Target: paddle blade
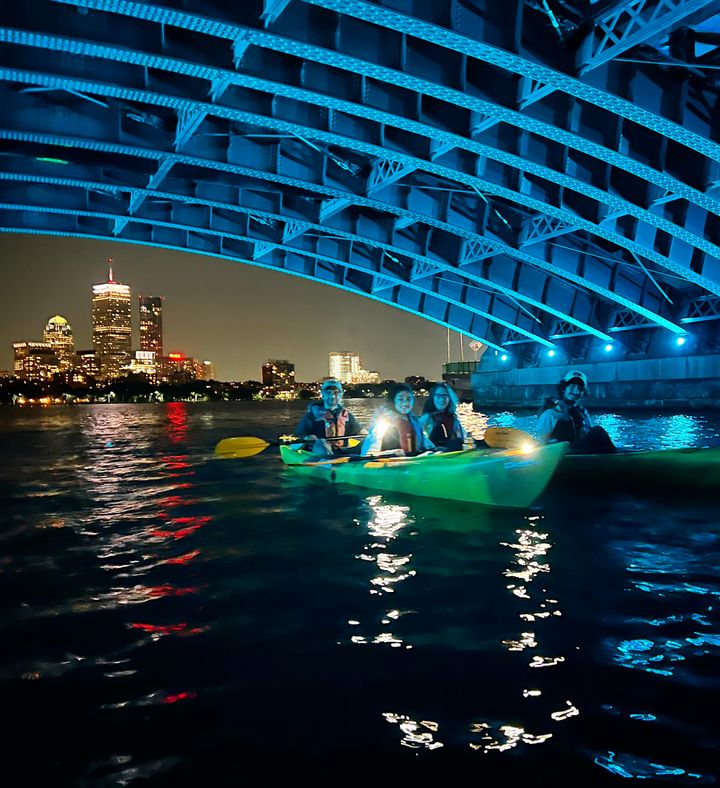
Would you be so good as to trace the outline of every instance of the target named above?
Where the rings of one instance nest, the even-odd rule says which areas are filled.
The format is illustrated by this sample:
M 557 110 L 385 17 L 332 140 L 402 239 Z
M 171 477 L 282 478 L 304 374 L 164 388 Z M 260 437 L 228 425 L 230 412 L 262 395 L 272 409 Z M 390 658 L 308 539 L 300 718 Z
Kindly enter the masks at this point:
M 527 433 L 519 429 L 502 427 L 488 427 L 483 438 L 489 447 L 493 448 L 512 449 L 525 449 L 535 447 L 539 445 L 537 441 Z
M 217 445 L 215 449 L 216 456 L 223 458 L 245 458 L 253 456 L 260 453 L 270 446 L 268 442 L 256 437 L 236 437 L 221 440 Z

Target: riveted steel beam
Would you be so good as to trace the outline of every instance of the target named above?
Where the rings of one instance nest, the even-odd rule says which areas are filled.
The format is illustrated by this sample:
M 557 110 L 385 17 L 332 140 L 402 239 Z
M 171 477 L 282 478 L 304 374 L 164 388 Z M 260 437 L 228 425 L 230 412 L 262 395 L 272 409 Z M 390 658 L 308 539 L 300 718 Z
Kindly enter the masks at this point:
M 72 86 L 103 95 L 134 101 L 150 102 L 158 106 L 167 106 L 176 111 L 186 105 L 196 106 L 199 102 L 186 102 L 171 96 L 115 87 L 82 80 L 72 80 L 57 78 L 51 75 L 0 68 L 0 77 L 10 80 L 53 87 Z M 219 117 L 267 127 L 280 132 L 286 132 L 299 139 L 312 139 L 329 144 L 342 145 L 364 154 L 381 155 L 381 147 L 327 132 L 252 113 L 248 113 L 214 105 L 202 105 L 208 113 Z M 395 154 L 395 160 L 423 170 L 467 185 L 479 192 L 485 191 L 562 218 L 569 216 L 568 210 L 551 208 L 540 201 L 507 188 L 498 186 L 482 179 L 412 157 Z M 720 248 L 677 227 L 666 220 L 655 217 L 651 220 L 659 228 L 678 236 L 683 242 L 694 245 L 709 255 L 720 256 Z M 610 232 L 592 222 L 575 217 L 574 222 L 575 226 L 601 236 L 644 256 L 653 255 L 640 245 L 629 242 L 617 233 Z M 676 273 L 681 273 L 691 280 L 698 281 L 692 269 L 680 266 L 658 255 L 655 260 Z M 348 203 L 331 202 L 323 209 L 332 213 L 343 209 Z M 618 214 L 622 214 L 627 207 L 627 203 L 608 198 L 608 202 L 617 204 Z M 720 287 L 719 282 L 709 287 Z
M 647 314 L 649 319 L 655 320 L 674 331 L 682 331 L 677 326 L 652 310 L 647 309 L 631 299 L 613 292 L 590 281 L 577 273 L 515 249 L 499 241 L 494 241 L 498 254 L 506 254 L 568 280 L 582 287 L 587 287 L 602 297 Z M 305 189 L 310 188 L 315 191 L 320 191 L 326 194 L 334 192 L 338 199 L 350 199 L 346 197 L 340 197 L 341 192 L 324 187 L 320 187 L 301 181 L 273 174 L 271 178 L 287 185 L 293 184 Z M 414 219 L 419 222 L 431 222 L 434 226 L 457 234 L 457 228 L 414 212 Z M 358 205 L 365 205 L 383 210 L 398 211 L 396 207 L 374 201 L 353 197 L 352 201 Z M 2 131 L 0 137 L 33 139 L 46 141 L 50 139 L 50 135 L 25 135 Z M 248 168 L 241 168 L 231 165 L 225 165 L 222 169 L 250 174 L 256 177 L 259 173 Z M 103 144 L 99 149 L 129 152 L 134 149 L 127 146 L 110 146 Z M 86 141 L 76 139 L 73 144 L 83 147 L 90 147 Z M 190 164 L 199 160 L 190 157 L 178 157 Z M 163 155 L 145 151 L 144 156 Z M 471 240 L 476 240 L 472 233 L 464 233 Z M 57 141 L 61 144 L 68 143 Z
M 357 235 L 318 224 L 306 223 L 305 229 L 317 234 L 324 233 L 328 239 L 336 238 L 377 248 L 393 256 L 400 255 L 413 261 L 409 276 L 412 281 L 440 274 L 447 276 L 450 272 L 455 280 L 465 283 L 465 287 L 477 292 L 481 290 L 497 292 L 501 297 L 506 297 L 536 324 L 542 323 L 519 302 L 555 317 L 562 315 L 577 330 L 595 335 L 604 339 L 609 338 L 596 328 L 583 322 L 571 314 L 564 315 L 549 303 L 538 301 L 525 292 L 515 291 L 502 283 L 486 278 L 468 265 L 458 269 L 447 263 L 432 263 L 422 255 L 401 247 L 367 239 Z M 245 208 L 235 204 L 227 204 L 184 194 L 145 191 L 146 206 L 159 202 L 167 204 L 175 202 L 186 205 L 194 205 L 211 211 L 210 217 L 216 217 L 218 227 L 227 227 L 220 217 L 228 212 L 232 214 L 246 214 L 256 221 L 262 220 L 263 239 L 269 238 L 265 228 L 285 225 L 285 229 L 297 223 L 285 219 L 283 215 L 255 209 Z M 29 184 L 38 183 L 61 187 L 66 190 L 73 188 L 83 190 L 88 196 L 77 201 L 76 205 L 85 207 L 90 203 L 89 195 L 94 193 L 110 195 L 114 199 L 122 199 L 124 194 L 130 195 L 130 191 L 124 187 L 106 187 L 98 182 L 77 180 L 46 176 L 0 173 L 0 180 L 9 183 Z M 513 307 L 494 299 L 493 304 L 509 318 Z M 288 244 L 284 230 L 281 237 L 278 233 L 273 237 L 278 240 L 277 247 Z M 515 322 L 521 324 L 524 316 L 516 313 Z M 246 232 L 253 234 L 252 224 L 248 222 Z M 17 196 L 22 200 L 26 199 L 27 194 L 21 191 Z M 238 224 L 234 219 L 229 226 L 234 227 Z M 292 238 L 297 237 L 293 231 Z

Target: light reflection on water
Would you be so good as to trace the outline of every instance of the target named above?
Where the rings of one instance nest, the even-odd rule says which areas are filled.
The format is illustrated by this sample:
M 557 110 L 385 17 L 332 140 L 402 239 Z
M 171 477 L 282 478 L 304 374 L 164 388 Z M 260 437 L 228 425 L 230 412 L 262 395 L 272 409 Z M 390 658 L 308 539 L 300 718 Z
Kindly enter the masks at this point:
M 716 419 L 704 413 L 655 415 L 630 418 L 626 415 L 602 412 L 589 406 L 594 423 L 604 428 L 618 447 L 629 449 L 647 450 L 654 449 L 673 449 L 717 444 L 720 439 L 720 432 Z M 536 436 L 537 414 L 503 412 L 491 415 L 473 412 L 471 404 L 463 403 L 458 408 L 458 414 L 465 428 L 476 438 L 482 437 L 487 426 L 511 427 L 523 430 Z
M 542 500 L 529 512 L 491 513 L 472 507 L 318 486 L 284 476 L 272 450 L 244 464 L 213 461 L 211 448 L 221 436 L 287 433 L 298 419 L 300 407 L 207 408 L 179 404 L 172 406 L 102 406 L 42 416 L 23 414 L 10 463 L 0 457 L 7 523 L 0 560 L 0 632 L 8 654 L 0 664 L 0 685 L 21 709 L 35 690 L 37 719 L 53 718 L 52 759 L 83 784 L 164 778 L 166 770 L 205 772 L 221 762 L 226 776 L 261 753 L 278 753 L 278 730 L 290 724 L 293 734 L 281 740 L 298 763 L 313 747 L 331 752 L 353 738 L 369 762 L 387 746 L 428 766 L 462 750 L 483 779 L 488 763 L 516 764 L 535 757 L 527 774 L 571 756 L 589 785 L 597 775 L 709 780 L 707 745 L 718 745 L 713 697 L 718 691 L 720 559 L 718 520 L 690 500 L 662 506 L 609 495 L 602 501 Z M 668 447 L 711 439 L 718 425 L 707 416 L 634 418 L 601 413 L 605 427 L 626 444 Z M 107 729 L 110 746 L 95 740 L 81 764 L 72 762 L 71 730 Z M 482 435 L 489 418 L 530 429 L 534 416 L 462 414 L 473 432 Z M 51 715 L 58 706 L 78 715 L 69 725 Z M 672 753 L 663 744 L 671 737 L 681 743 Z

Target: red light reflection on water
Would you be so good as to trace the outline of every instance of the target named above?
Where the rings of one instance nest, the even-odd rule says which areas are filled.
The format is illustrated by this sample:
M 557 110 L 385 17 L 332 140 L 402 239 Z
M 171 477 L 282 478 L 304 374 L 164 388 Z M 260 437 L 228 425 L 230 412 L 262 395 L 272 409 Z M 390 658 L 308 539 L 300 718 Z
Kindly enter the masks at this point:
M 166 404 L 166 411 L 169 423 L 167 430 L 168 437 L 172 443 L 179 443 L 185 438 L 188 430 L 187 415 L 187 409 L 185 403 L 179 402 L 172 402 Z
M 175 587 L 168 583 L 157 586 L 152 586 L 147 588 L 147 593 L 149 597 L 155 597 L 153 598 L 180 596 L 197 593 L 199 589 L 198 587 Z
M 186 700 L 193 699 L 197 698 L 197 693 L 193 692 L 182 692 L 175 694 L 166 696 L 162 701 L 167 704 L 172 704 L 182 700 Z
M 191 467 L 190 463 L 186 461 L 188 459 L 187 455 L 163 455 L 163 461 L 166 467 L 171 470 L 184 470 Z M 170 474 L 170 476 L 174 478 L 183 475 L 189 475 L 187 474 Z M 189 473 L 194 475 L 194 470 Z
M 162 563 L 174 565 L 184 565 L 188 563 L 199 555 L 200 555 L 200 550 L 194 550 L 181 556 L 166 559 Z
M 137 629 L 149 634 L 160 635 L 167 635 L 174 634 L 184 636 L 198 634 L 204 631 L 208 627 L 190 627 L 187 622 L 177 624 L 165 625 L 158 625 L 146 623 L 134 622 L 128 625 L 130 629 Z
M 151 536 L 162 538 L 183 539 L 201 528 L 209 522 L 211 518 L 208 516 L 186 517 L 171 518 L 166 524 L 168 526 L 178 525 L 185 526 L 177 529 L 170 528 L 162 529 L 154 529 L 150 532 Z

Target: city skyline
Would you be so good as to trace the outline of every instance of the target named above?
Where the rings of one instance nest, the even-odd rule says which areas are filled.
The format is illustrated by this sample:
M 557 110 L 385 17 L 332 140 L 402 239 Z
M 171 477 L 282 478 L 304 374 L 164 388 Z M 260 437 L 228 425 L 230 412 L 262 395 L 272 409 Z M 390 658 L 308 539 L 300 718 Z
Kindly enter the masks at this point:
M 446 329 L 429 321 L 355 295 L 279 273 L 203 256 L 128 244 L 45 236 L 4 235 L 0 240 L 0 256 L 6 263 L 3 279 L 6 296 L 0 315 L 0 337 L 2 341 L 1 369 L 11 369 L 12 342 L 38 339 L 49 317 L 59 313 L 73 325 L 76 349 L 92 347 L 91 316 L 87 297 L 93 285 L 107 276 L 107 258 L 112 256 L 115 279 L 130 285 L 134 294 L 162 294 L 166 352 L 180 351 L 189 357 L 212 358 L 220 380 L 257 380 L 261 366 L 267 358 L 289 358 L 295 365 L 298 381 L 318 380 L 327 375 L 327 353 L 347 346 L 366 360 L 369 368 L 382 370 L 382 377 L 399 379 L 415 374 L 438 379 L 446 356 Z M 139 348 L 139 326 L 134 314 L 131 346 Z M 459 355 L 458 334 L 453 334 L 454 355 Z M 46 287 L 37 287 L 40 278 Z

